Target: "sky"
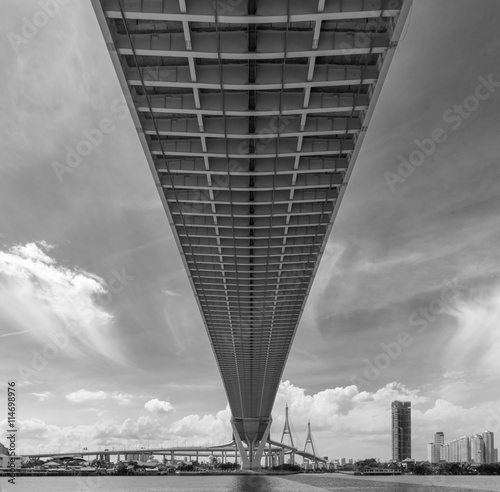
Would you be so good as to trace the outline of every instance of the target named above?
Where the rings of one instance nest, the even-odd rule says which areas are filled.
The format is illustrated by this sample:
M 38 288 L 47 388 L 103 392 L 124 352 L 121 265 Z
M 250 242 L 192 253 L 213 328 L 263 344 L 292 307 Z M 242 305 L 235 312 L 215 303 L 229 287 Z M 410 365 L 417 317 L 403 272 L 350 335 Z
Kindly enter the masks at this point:
M 147 446 L 202 445 L 230 441 L 231 434 L 227 401 L 202 319 L 134 127 L 124 105 L 122 94 L 90 2 L 59 0 L 45 17 L 42 1 L 4 0 L 0 22 L 0 275 L 0 372 L 2 383 L 17 382 L 18 453 Z M 500 38 L 496 35 L 500 3 L 492 0 L 415 0 L 403 38 L 399 45 L 319 269 L 284 372 L 273 412 L 272 438 L 280 440 L 287 403 L 295 442 L 304 447 L 308 419 L 319 454 L 333 458 L 391 458 L 390 403 L 395 400 L 412 401 L 412 457 L 426 459 L 426 444 L 441 430 L 447 440 L 487 430 L 500 434 L 500 213 L 499 117 L 500 111 Z M 0 398 L 0 428 L 6 429 L 6 391 Z

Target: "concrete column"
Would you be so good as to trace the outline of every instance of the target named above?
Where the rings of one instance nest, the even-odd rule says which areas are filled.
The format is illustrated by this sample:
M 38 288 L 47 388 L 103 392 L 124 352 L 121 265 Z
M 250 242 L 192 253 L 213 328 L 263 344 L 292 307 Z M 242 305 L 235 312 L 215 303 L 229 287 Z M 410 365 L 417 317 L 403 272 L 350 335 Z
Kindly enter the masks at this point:
M 261 468 L 261 464 L 260 464 L 266 444 L 268 440 L 272 421 L 270 418 L 260 443 L 255 441 L 255 436 L 252 441 L 248 437 L 248 435 L 245 436 L 247 445 L 247 448 L 244 447 L 242 440 L 232 418 L 231 422 L 236 443 L 241 457 L 242 463 L 241 470 L 257 470 Z M 250 425 L 256 425 L 252 421 Z

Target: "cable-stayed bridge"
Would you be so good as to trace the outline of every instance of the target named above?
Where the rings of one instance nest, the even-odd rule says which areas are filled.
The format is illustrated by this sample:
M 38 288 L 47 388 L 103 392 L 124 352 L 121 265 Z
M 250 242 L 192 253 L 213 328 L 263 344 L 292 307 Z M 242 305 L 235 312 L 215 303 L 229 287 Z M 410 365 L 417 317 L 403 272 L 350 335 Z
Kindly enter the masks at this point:
M 272 408 L 290 348 L 327 240 L 411 6 L 410 0 L 111 0 L 92 0 L 96 14 L 194 291 L 220 371 L 232 413 L 232 425 L 244 468 L 257 468 L 269 438 Z

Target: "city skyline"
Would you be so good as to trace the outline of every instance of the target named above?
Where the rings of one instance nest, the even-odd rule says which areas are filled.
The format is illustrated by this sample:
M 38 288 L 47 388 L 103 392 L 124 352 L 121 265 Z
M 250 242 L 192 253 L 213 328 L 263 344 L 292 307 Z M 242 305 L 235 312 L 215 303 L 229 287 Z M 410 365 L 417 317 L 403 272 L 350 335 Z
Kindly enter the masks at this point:
M 490 431 L 485 431 L 480 434 L 476 432 L 472 435 L 453 439 L 449 442 L 445 444 L 443 432 L 436 432 L 434 442 L 428 443 L 428 461 L 432 463 L 436 463 L 440 461 L 485 464 L 498 463 L 498 451 L 495 447 L 494 440 L 494 433 Z
M 26 18 L 30 23 L 41 7 L 8 0 L 0 24 L 4 91 L 0 96 L 2 133 L 0 183 L 0 337 L 2 341 L 1 374 L 19 382 L 20 451 L 35 452 L 41 446 L 70 451 L 82 447 L 192 442 L 204 443 L 231 437 L 226 399 L 207 336 L 168 223 L 163 214 L 133 126 L 126 111 L 94 14 L 86 2 L 63 5 L 32 37 L 22 37 Z M 499 340 L 495 336 L 500 305 L 498 241 L 500 237 L 496 120 L 500 105 L 500 69 L 496 61 L 500 43 L 491 37 L 500 8 L 497 2 L 485 0 L 483 10 L 470 9 L 471 0 L 415 1 L 410 23 L 399 47 L 359 161 L 355 169 L 295 339 L 274 407 L 273 436 L 281 435 L 287 402 L 295 441 L 303 447 L 309 419 L 320 455 L 391 458 L 391 401 L 411 401 L 414 458 L 426 458 L 428 438 L 439 428 L 447 435 L 470 435 L 481 429 L 500 430 L 500 399 L 489 390 L 499 383 Z M 112 124 L 86 157 L 75 157 L 76 149 L 92 130 L 106 128 L 105 119 Z M 437 127 L 447 129 L 446 142 L 428 143 Z M 420 165 L 399 168 L 419 155 L 426 157 Z M 67 158 L 75 165 L 68 172 L 56 173 Z

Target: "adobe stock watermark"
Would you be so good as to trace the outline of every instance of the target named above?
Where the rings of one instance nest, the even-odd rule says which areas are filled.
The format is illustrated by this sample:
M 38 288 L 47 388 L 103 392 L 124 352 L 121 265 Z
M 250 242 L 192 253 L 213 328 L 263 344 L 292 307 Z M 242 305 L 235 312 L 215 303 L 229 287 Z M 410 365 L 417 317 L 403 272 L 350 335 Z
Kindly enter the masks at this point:
M 104 140 L 105 136 L 111 134 L 116 130 L 116 126 L 111 119 L 107 117 L 103 117 L 95 128 L 82 131 L 83 137 L 74 147 L 68 145 L 65 147 L 66 153 L 64 163 L 56 161 L 52 161 L 52 167 L 59 181 L 62 182 L 65 174 L 71 173 L 83 162 L 84 158 L 89 156 Z M 129 115 L 129 109 L 124 98 L 114 100 L 110 107 L 113 114 L 118 114 L 118 119 L 123 120 Z
M 489 415 L 486 420 L 484 426 L 484 428 L 489 430 L 492 432 L 500 432 L 500 411 L 490 408 L 488 414 L 489 412 Z
M 49 24 L 50 19 L 58 15 L 60 6 L 68 4 L 70 0 L 39 0 L 37 3 L 39 8 L 30 19 L 24 16 L 20 19 L 22 24 L 18 33 L 10 32 L 6 35 L 15 53 L 19 53 L 22 47 L 29 43 L 32 39 L 36 37 L 40 30 Z
M 230 13 L 234 12 L 235 8 L 242 4 L 243 0 L 216 0 L 212 2 L 213 9 L 217 12 L 217 15 L 224 15 L 229 12 Z
M 103 475 L 97 475 L 95 476 L 79 476 L 75 477 L 76 481 L 77 488 L 76 488 L 75 492 L 100 492 L 103 490 L 105 490 L 103 480 L 104 482 Z
M 50 362 L 55 359 L 69 346 L 71 339 L 76 338 L 82 333 L 82 326 L 78 323 L 68 323 L 63 330 L 53 333 L 47 333 L 50 341 L 46 342 L 40 350 L 32 349 L 30 353 L 31 357 L 29 365 L 21 364 L 17 365 L 18 376 L 18 380 L 25 384 L 47 368 Z M 117 270 L 112 270 L 112 275 L 105 285 L 107 292 L 98 295 L 95 300 L 98 305 L 105 306 L 111 303 L 115 295 L 120 293 L 137 277 L 127 274 L 123 267 L 119 273 Z M 75 313 L 77 319 L 80 316 L 85 317 L 89 323 L 97 317 L 98 313 L 93 309 L 86 309 L 79 312 Z
M 237 148 L 237 154 L 250 158 L 255 154 L 257 154 L 265 149 L 267 145 L 274 141 L 276 135 L 281 132 L 289 126 L 291 118 L 283 115 L 279 116 L 275 115 L 270 118 L 269 124 L 258 130 L 252 143 L 250 143 L 246 140 L 241 142 Z M 231 173 L 247 171 L 247 167 L 245 167 L 239 159 L 234 158 L 228 161 L 228 170 L 223 174 L 212 175 L 212 181 L 211 190 L 215 197 L 222 191 L 229 187 Z M 195 190 L 190 202 L 182 202 L 179 208 L 181 213 L 199 213 L 211 206 L 212 200 L 210 194 L 210 190 L 202 189 L 200 190 Z M 288 109 L 285 105 L 280 112 L 285 111 Z M 280 108 L 272 108 L 277 111 Z M 249 147 L 253 145 L 252 149 Z
M 427 306 L 419 308 L 410 315 L 408 321 L 409 326 L 417 329 L 416 331 L 420 334 L 424 333 L 433 322 L 437 320 L 439 316 L 453 312 L 459 301 L 469 289 L 468 287 L 461 285 L 456 281 L 445 280 L 440 291 L 440 295 L 431 300 Z M 401 356 L 406 348 L 410 347 L 416 340 L 409 329 L 403 329 L 397 334 L 393 340 L 388 343 L 381 342 L 379 345 L 382 350 L 371 360 L 367 359 L 363 359 L 365 366 L 363 372 L 363 376 L 351 374 L 350 381 L 359 388 L 364 386 L 368 386 L 370 382 L 377 380 L 383 372 L 389 368 L 393 362 Z
M 111 271 L 112 277 L 105 283 L 106 292 L 101 294 L 97 295 L 96 300 L 97 303 L 103 306 L 107 306 L 112 302 L 114 295 L 123 292 L 126 287 L 136 278 L 136 276 L 127 274 L 126 269 L 123 267 L 119 273 L 116 269 Z
M 421 140 L 415 138 L 414 142 L 416 149 L 409 153 L 408 157 L 398 155 L 399 165 L 396 172 L 385 171 L 384 175 L 385 179 L 392 193 L 394 192 L 398 183 L 403 183 L 411 176 L 415 173 L 416 169 L 424 164 L 427 158 L 431 157 L 439 146 L 447 141 L 451 133 L 459 129 L 465 121 L 475 112 L 480 108 L 482 102 L 487 101 L 495 92 L 500 86 L 500 82 L 494 81 L 491 74 L 486 78 L 480 75 L 478 78 L 479 83 L 476 87 L 474 93 L 466 97 L 461 104 L 455 104 L 444 112 L 442 118 L 447 127 L 437 127 L 433 129 L 430 136 Z

